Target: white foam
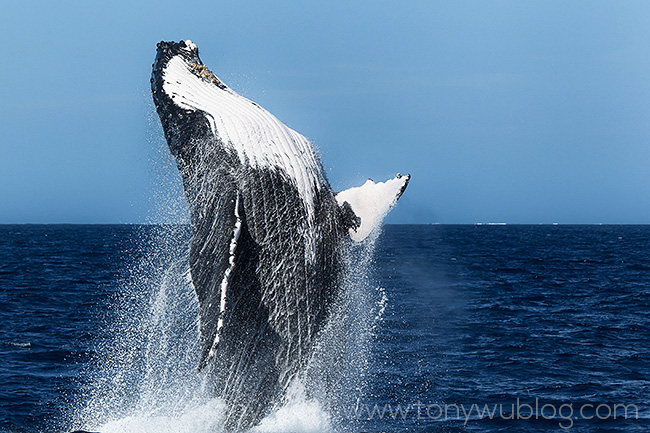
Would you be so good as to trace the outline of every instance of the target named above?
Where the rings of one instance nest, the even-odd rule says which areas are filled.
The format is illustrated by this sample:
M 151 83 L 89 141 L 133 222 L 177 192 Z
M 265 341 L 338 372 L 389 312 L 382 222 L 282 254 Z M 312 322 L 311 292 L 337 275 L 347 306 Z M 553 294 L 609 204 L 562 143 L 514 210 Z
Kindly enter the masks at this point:
M 322 409 L 316 400 L 311 400 L 287 405 L 281 408 L 264 419 L 260 425 L 251 430 L 251 433 L 329 433 L 333 432 L 329 414 Z
M 304 384 L 299 380 L 295 380 L 290 386 L 287 392 L 287 403 L 263 419 L 261 423 L 252 429 L 250 433 L 331 433 L 334 431 L 332 427 L 330 414 L 322 408 L 319 402 L 315 399 L 307 399 Z
M 110 421 L 95 430 L 105 433 L 213 433 L 223 431 L 222 425 L 225 412 L 225 405 L 220 399 L 212 399 L 204 404 L 188 409 L 177 415 L 166 415 L 154 413 L 132 415 L 116 420 Z
M 31 347 L 31 343 L 29 342 L 24 342 L 26 343 L 20 342 L 6 342 L 6 344 L 11 346 L 23 348 L 29 348 Z
M 157 413 L 156 411 L 125 416 L 121 418 L 109 421 L 100 426 L 86 427 L 93 431 L 100 431 L 104 433 L 226 433 L 223 426 L 226 409 L 225 403 L 221 400 L 215 398 L 201 405 L 185 409 L 182 413 L 169 415 Z M 257 426 L 251 429 L 248 433 L 333 433 L 334 429 L 331 424 L 330 415 L 324 411 L 316 400 L 297 399 L 292 401 L 269 415 Z

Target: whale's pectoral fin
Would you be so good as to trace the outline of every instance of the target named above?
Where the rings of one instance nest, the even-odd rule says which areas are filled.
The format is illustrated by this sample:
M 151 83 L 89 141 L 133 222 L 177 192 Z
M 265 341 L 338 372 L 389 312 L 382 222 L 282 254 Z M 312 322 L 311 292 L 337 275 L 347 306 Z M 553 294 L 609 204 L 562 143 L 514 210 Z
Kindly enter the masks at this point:
M 351 219 L 356 223 L 350 227 L 349 232 L 350 238 L 356 242 L 360 242 L 367 238 L 372 231 L 381 224 L 383 219 L 395 204 L 409 183 L 410 175 L 403 176 L 399 174 L 396 177 L 385 182 L 376 183 L 369 178 L 364 185 L 339 192 L 336 196 L 337 201 L 346 213 L 353 212 L 355 218 Z

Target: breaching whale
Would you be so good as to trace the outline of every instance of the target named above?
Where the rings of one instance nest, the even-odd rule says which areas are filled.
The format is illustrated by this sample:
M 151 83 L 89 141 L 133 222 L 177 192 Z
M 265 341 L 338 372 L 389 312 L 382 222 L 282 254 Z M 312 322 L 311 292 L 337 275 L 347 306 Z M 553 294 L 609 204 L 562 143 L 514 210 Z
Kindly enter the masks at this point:
M 192 232 L 189 261 L 191 279 L 198 299 L 201 349 L 198 369 L 206 369 L 213 378 L 214 391 L 229 404 L 226 427 L 237 430 L 255 425 L 283 396 L 292 380 L 305 366 L 313 352 L 315 339 L 326 323 L 332 302 L 339 288 L 342 268 L 342 250 L 347 242 L 361 242 L 370 234 L 398 199 L 408 184 L 410 175 L 401 175 L 380 184 L 369 180 L 362 186 L 335 194 L 328 183 L 318 156 L 308 139 L 285 125 L 262 107 L 234 92 L 206 67 L 199 58 L 197 46 L 190 41 L 158 43 L 151 81 L 153 98 L 169 148 L 176 160 L 189 206 Z

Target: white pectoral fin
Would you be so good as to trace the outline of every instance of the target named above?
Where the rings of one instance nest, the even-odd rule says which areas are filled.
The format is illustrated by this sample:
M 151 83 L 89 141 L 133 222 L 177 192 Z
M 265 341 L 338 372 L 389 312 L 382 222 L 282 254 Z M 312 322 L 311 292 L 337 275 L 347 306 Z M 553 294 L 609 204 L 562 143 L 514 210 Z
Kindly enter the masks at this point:
M 349 233 L 350 237 L 353 241 L 360 242 L 367 238 L 374 229 L 380 225 L 383 219 L 395 204 L 405 189 L 410 179 L 410 175 L 403 176 L 399 174 L 396 177 L 385 182 L 376 183 L 369 179 L 364 185 L 339 192 L 336 196 L 337 201 L 340 206 L 347 202 L 356 216 L 360 220 L 360 224 L 356 227 L 350 228 Z

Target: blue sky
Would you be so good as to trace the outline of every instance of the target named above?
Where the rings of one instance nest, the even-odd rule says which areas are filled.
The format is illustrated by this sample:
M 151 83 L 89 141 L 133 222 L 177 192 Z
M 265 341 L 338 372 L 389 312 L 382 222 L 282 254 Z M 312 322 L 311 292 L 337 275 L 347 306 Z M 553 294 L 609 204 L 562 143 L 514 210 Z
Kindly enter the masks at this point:
M 399 172 L 413 174 L 412 183 L 388 219 L 393 223 L 463 223 L 486 222 L 533 223 L 650 223 L 650 2 L 641 1 L 329 1 L 182 2 L 150 1 L 85 2 L 3 2 L 0 25 L 3 47 L 0 83 L 0 223 L 120 223 L 168 220 L 181 216 L 177 174 L 165 146 L 149 96 L 149 76 L 157 41 L 191 39 L 198 44 L 203 62 L 235 90 L 256 101 L 316 144 L 335 190 L 361 185 L 367 176 L 380 181 Z

